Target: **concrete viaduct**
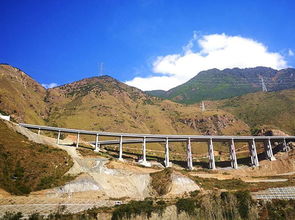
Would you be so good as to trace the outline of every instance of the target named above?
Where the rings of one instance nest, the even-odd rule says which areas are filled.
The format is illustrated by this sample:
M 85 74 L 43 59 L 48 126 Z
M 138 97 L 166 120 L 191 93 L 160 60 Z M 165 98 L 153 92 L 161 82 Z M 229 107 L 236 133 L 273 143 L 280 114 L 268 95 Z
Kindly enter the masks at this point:
M 248 143 L 251 162 L 251 165 L 255 167 L 259 165 L 258 157 L 256 149 L 256 143 L 259 142 L 263 143 L 267 160 L 276 160 L 273 154 L 272 143 L 274 141 L 282 143 L 285 150 L 289 149 L 287 142 L 295 141 L 295 136 L 220 136 L 198 135 L 174 135 L 152 134 L 121 133 L 93 131 L 73 129 L 45 126 L 20 123 L 20 126 L 30 129 L 38 130 L 39 135 L 41 130 L 43 131 L 48 131 L 57 132 L 57 144 L 60 144 L 60 137 L 61 133 L 69 133 L 77 135 L 76 147 L 78 147 L 80 135 L 91 135 L 95 136 L 95 140 L 93 143 L 95 147 L 94 151 L 99 151 L 101 145 L 119 145 L 119 154 L 118 159 L 123 161 L 123 144 L 129 144 L 142 143 L 142 159 L 140 162 L 143 166 L 148 164 L 146 157 L 146 149 L 147 143 L 165 143 L 165 156 L 164 163 L 166 167 L 170 167 L 169 154 L 169 142 L 186 142 L 187 164 L 187 168 L 191 170 L 193 169 L 193 163 L 191 145 L 192 142 L 204 142 L 208 143 L 209 169 L 216 169 L 214 154 L 214 142 L 229 142 L 229 150 L 231 166 L 232 168 L 237 169 L 238 167 L 235 149 L 235 142 L 244 142 Z M 113 137 L 117 139 L 111 140 L 100 141 L 98 137 Z

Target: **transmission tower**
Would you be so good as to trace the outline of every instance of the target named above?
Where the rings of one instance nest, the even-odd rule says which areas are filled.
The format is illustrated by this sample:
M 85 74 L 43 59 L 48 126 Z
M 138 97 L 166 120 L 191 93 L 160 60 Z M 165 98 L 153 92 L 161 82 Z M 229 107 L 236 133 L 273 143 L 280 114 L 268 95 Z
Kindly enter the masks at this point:
M 203 100 L 200 105 L 201 111 L 204 112 L 205 110 L 205 104 Z
M 267 92 L 267 90 L 264 80 L 262 76 L 259 77 L 261 81 L 262 90 L 263 92 Z
M 103 73 L 103 62 L 101 62 L 99 68 L 99 75 L 100 77 Z

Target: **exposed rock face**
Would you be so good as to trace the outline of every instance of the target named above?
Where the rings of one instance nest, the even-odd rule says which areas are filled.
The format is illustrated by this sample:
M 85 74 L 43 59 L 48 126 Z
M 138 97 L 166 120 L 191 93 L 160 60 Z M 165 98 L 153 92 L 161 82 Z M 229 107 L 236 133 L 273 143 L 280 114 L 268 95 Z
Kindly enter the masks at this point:
M 84 174 L 80 176 L 73 181 L 72 181 L 61 187 L 56 188 L 56 191 L 58 194 L 78 192 L 93 191 L 100 190 L 100 188 L 98 185 L 91 176 Z
M 179 174 L 173 173 L 172 176 L 172 184 L 171 191 L 167 194 L 175 196 L 178 195 L 183 195 L 184 193 L 188 193 L 193 191 L 200 190 L 200 187 L 192 180 L 185 176 Z
M 193 118 L 179 119 L 179 121 L 183 123 L 204 135 L 221 135 L 225 134 L 225 130 L 232 128 L 230 127 L 234 128 L 236 124 L 241 124 L 241 121 L 240 121 L 236 119 L 231 115 L 226 114 L 220 115 L 222 114 L 215 114 L 211 116 L 201 116 Z M 242 133 L 247 132 L 247 129 L 244 129 L 248 126 L 242 122 L 242 126 L 234 130 L 235 133 Z

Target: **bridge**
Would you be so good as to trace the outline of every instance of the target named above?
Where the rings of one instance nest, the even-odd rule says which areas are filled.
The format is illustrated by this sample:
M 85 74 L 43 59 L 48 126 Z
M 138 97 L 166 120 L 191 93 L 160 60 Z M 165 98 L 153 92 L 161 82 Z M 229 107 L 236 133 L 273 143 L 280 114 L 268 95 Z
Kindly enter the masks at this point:
M 142 159 L 140 162 L 143 166 L 148 164 L 146 157 L 146 149 L 147 143 L 165 143 L 165 156 L 164 163 L 167 168 L 171 165 L 169 155 L 169 142 L 186 142 L 187 168 L 191 170 L 193 169 L 193 164 L 191 144 L 193 142 L 203 142 L 208 143 L 208 147 L 209 169 L 216 169 L 214 154 L 214 143 L 219 142 L 227 142 L 229 147 L 230 160 L 232 168 L 236 169 L 238 168 L 237 159 L 235 148 L 235 143 L 240 142 L 248 143 L 249 154 L 251 161 L 251 166 L 255 167 L 259 166 L 258 157 L 256 147 L 256 143 L 260 142 L 263 143 L 265 155 L 268 160 L 275 160 L 272 145 L 273 142 L 279 142 L 283 145 L 283 149 L 288 150 L 288 142 L 295 141 L 295 136 L 221 136 L 199 135 L 175 135 L 153 134 L 120 133 L 111 132 L 93 131 L 73 129 L 45 126 L 20 123 L 19 125 L 29 129 L 38 130 L 38 135 L 42 131 L 48 131 L 57 133 L 57 139 L 56 143 L 60 145 L 60 137 L 62 133 L 76 134 L 77 136 L 76 147 L 79 147 L 80 135 L 90 135 L 95 136 L 95 141 L 92 142 L 95 147 L 94 151 L 98 152 L 101 146 L 106 145 L 118 145 L 119 147 L 118 159 L 123 161 L 123 144 L 131 144 L 142 143 Z M 113 140 L 99 140 L 102 137 L 111 137 L 116 138 Z

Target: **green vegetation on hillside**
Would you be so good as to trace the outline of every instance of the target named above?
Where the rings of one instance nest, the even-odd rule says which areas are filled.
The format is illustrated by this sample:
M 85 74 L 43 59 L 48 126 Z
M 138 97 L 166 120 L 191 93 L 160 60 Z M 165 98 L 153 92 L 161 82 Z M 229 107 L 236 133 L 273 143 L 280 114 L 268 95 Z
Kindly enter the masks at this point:
M 244 121 L 254 130 L 259 127 L 266 126 L 273 128 L 277 128 L 284 131 L 288 132 L 290 134 L 295 134 L 295 90 L 285 90 L 277 92 L 261 92 L 249 94 L 242 96 L 229 99 L 223 100 L 216 102 L 217 108 L 220 108 L 235 115 L 237 117 Z
M 72 180 L 71 176 L 63 176 L 69 169 L 73 163 L 69 155 L 64 151 L 53 147 L 35 143 L 30 141 L 26 137 L 12 129 L 1 120 L 0 121 L 0 187 L 9 192 L 18 195 L 27 194 L 33 191 L 54 187 L 63 184 L 67 181 Z
M 277 91 L 286 89 L 295 88 L 295 69 L 289 68 L 280 70 L 276 70 L 265 67 L 257 67 L 242 69 L 237 68 L 220 70 L 216 69 L 212 69 L 198 73 L 197 75 L 185 83 L 167 91 L 158 90 L 152 91 L 148 91 L 147 93 L 157 97 L 169 99 L 181 103 L 190 104 L 199 102 L 203 100 L 217 100 L 234 97 L 254 92 L 261 91 L 261 81 L 260 77 L 263 77 L 265 84 L 269 91 Z

